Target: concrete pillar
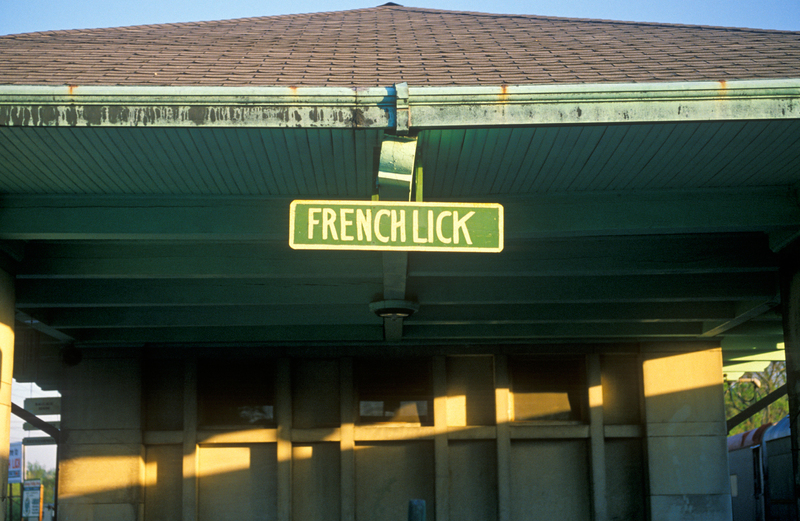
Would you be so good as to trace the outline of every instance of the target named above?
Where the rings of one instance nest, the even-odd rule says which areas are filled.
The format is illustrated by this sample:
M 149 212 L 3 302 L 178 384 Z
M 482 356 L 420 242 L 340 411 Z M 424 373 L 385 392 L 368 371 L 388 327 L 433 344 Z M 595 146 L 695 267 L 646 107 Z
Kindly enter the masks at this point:
M 58 518 L 73 521 L 135 521 L 143 519 L 145 474 L 144 449 L 142 438 L 141 364 L 137 353 L 129 353 L 124 350 L 102 350 L 98 349 L 84 355 L 83 360 L 75 366 L 64 369 L 62 375 L 62 434 L 65 440 L 60 450 L 59 493 L 59 507 Z
M 14 348 L 15 289 L 13 277 L 0 269 L 0 486 L 3 486 L 0 504 L 3 520 L 8 509 L 6 494 L 8 487 L 8 466 L 10 431 L 11 391 L 13 372 Z
M 800 363 L 800 255 L 796 244 L 783 253 L 781 265 L 781 299 L 782 303 L 787 385 L 791 431 L 791 443 L 795 498 L 795 507 L 800 512 Z
M 647 461 L 649 480 L 650 519 L 666 521 L 729 521 L 732 517 L 726 441 L 721 349 L 705 344 L 664 344 L 643 345 L 643 378 L 645 403 Z

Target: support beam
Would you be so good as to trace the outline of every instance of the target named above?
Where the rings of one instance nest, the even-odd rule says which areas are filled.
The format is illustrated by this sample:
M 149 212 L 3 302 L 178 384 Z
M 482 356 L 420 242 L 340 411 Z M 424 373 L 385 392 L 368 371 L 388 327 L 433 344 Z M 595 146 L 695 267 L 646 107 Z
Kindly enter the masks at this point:
M 235 197 L 121 196 L 1 195 L 0 200 L 0 240 L 87 240 L 252 241 L 287 241 L 289 198 Z M 800 204 L 789 189 L 778 187 L 728 189 L 663 192 L 609 193 L 588 192 L 517 197 L 503 202 L 507 241 L 563 237 L 596 237 L 612 235 L 652 235 L 671 234 L 765 232 L 800 229 Z M 494 198 L 484 202 L 499 202 Z
M 414 168 L 418 139 L 386 135 L 383 140 L 380 153 L 377 177 L 378 193 L 380 200 L 391 201 L 409 201 L 413 192 Z M 384 300 L 405 300 L 408 269 L 408 252 L 383 252 L 384 281 Z M 399 316 L 384 317 L 384 332 L 386 341 L 395 342 L 402 340 L 404 317 Z
M 785 384 L 748 407 L 738 414 L 727 420 L 727 431 L 729 432 L 734 428 L 768 406 L 787 394 L 787 385 Z
M 468 286 L 455 277 L 417 277 L 408 281 L 407 291 L 418 297 L 420 304 L 528 304 L 553 302 L 572 303 L 611 302 L 709 302 L 709 296 L 718 301 L 749 301 L 772 297 L 777 290 L 777 274 L 770 272 L 745 274 L 707 274 L 693 275 L 565 277 L 471 277 Z M 155 283 L 150 280 L 59 280 L 41 281 L 21 280 L 17 282 L 18 308 L 23 309 L 89 306 L 206 305 L 210 303 L 221 305 L 251 305 L 304 304 L 310 302 L 329 302 L 339 304 L 366 304 L 383 291 L 382 281 L 369 279 L 360 281 L 336 280 L 320 284 L 308 284 L 299 278 L 286 280 L 214 279 L 203 285 L 194 280 L 168 279 Z M 402 262 L 393 265 L 401 269 Z
M 776 297 L 762 302 L 745 302 L 737 305 L 736 316 L 730 320 L 719 323 L 705 325 L 704 327 L 708 329 L 700 336 L 709 338 L 719 335 L 769 311 L 781 301 L 777 294 Z
M 92 328 L 160 327 L 223 326 L 253 327 L 264 326 L 298 326 L 307 325 L 311 316 L 317 324 L 354 326 L 379 323 L 379 318 L 364 314 L 364 303 L 339 304 L 313 303 L 315 304 L 213 305 L 184 305 L 151 307 L 147 306 L 112 307 L 63 307 L 44 311 L 52 335 L 61 331 L 64 343 L 71 341 L 70 330 Z M 568 323 L 588 324 L 593 323 L 700 323 L 732 317 L 733 302 L 693 302 L 643 303 L 551 304 L 496 304 L 488 306 L 483 304 L 427 304 L 423 315 L 415 316 L 413 323 L 419 326 L 453 326 L 474 324 L 493 325 Z M 27 324 L 32 320 L 30 316 L 18 313 L 17 320 Z M 735 360 L 741 362 L 772 360 L 767 358 Z
M 29 423 L 54 439 L 58 443 L 60 439 L 60 430 L 53 425 L 41 419 L 37 416 L 27 411 L 23 408 L 13 403 L 11 405 L 11 413 L 23 420 Z

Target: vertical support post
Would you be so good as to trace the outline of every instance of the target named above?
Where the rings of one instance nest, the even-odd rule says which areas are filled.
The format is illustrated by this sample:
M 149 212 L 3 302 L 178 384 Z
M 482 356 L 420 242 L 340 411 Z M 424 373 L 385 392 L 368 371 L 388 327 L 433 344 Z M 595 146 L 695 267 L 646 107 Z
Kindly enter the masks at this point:
M 278 361 L 276 384 L 277 453 L 278 467 L 277 485 L 278 521 L 291 521 L 291 512 L 292 500 L 291 493 L 292 471 L 292 443 L 291 439 L 292 415 L 290 377 L 290 359 L 281 357 Z
M 340 450 L 341 456 L 341 521 L 355 521 L 355 436 L 353 362 L 352 358 L 342 358 L 340 362 L 340 403 L 341 425 Z
M 715 343 L 656 342 L 640 344 L 644 357 L 642 369 L 645 404 L 646 439 L 650 519 L 671 519 L 677 511 L 683 521 L 722 521 L 731 519 L 731 492 L 727 461 L 726 430 L 722 376 L 722 351 Z
M 510 521 L 511 515 L 511 473 L 510 464 L 511 458 L 510 425 L 511 418 L 510 409 L 510 382 L 507 359 L 506 355 L 496 355 L 495 360 L 495 390 L 496 412 L 496 427 L 498 487 L 498 521 Z
M 447 414 L 446 358 L 442 356 L 435 356 L 433 360 L 434 424 L 435 496 L 435 517 L 437 521 L 449 521 L 450 506 L 449 501 L 449 456 Z
M 15 289 L 14 278 L 4 271 L 0 270 L 0 482 L 1 490 L 8 490 L 8 466 L 10 435 L 11 396 L 11 389 L 13 374 L 14 346 Z M 0 511 L 5 512 L 8 508 L 6 498 L 3 497 Z
M 415 169 L 414 190 L 414 200 L 419 203 L 423 202 L 423 168 L 421 159 L 418 158 L 418 160 L 415 164 Z
M 413 193 L 415 174 L 422 174 L 414 169 L 417 144 L 417 138 L 400 137 L 386 135 L 383 140 L 378 161 L 377 183 L 380 200 L 389 201 L 410 201 Z M 383 252 L 384 280 L 384 300 L 405 300 L 408 257 L 408 252 Z M 403 317 L 384 318 L 384 336 L 387 341 L 396 342 L 402 340 Z M 404 86 L 407 94 L 407 85 Z
M 793 253 L 784 253 L 781 264 L 781 299 L 783 311 L 783 322 L 786 368 L 787 385 L 791 434 L 791 448 L 793 471 L 793 486 L 795 502 L 795 507 L 800 513 L 800 263 L 796 249 L 792 247 Z
M 182 521 L 196 521 L 198 517 L 197 513 L 198 503 L 198 478 L 199 458 L 197 441 L 198 409 L 197 386 L 197 361 L 194 357 L 186 361 L 184 388 L 184 424 L 183 457 Z
M 605 444 L 603 409 L 603 395 L 600 358 L 599 354 L 591 354 L 587 360 L 588 384 L 589 389 L 590 439 L 590 446 L 592 477 L 593 508 L 595 521 L 606 521 L 607 517 Z
M 384 281 L 384 299 L 389 300 L 405 300 L 406 284 L 408 267 L 408 252 L 383 252 L 383 259 Z M 388 317 L 384 319 L 384 335 L 386 341 L 396 342 L 402 340 L 403 322 L 403 317 Z

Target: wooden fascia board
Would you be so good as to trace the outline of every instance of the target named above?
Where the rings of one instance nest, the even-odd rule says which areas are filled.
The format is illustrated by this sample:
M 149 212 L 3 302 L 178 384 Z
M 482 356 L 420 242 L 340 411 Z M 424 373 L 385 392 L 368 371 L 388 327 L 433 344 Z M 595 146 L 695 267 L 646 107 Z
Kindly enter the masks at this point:
M 290 128 L 396 128 L 404 132 L 432 128 L 453 127 L 629 123 L 732 120 L 792 119 L 800 117 L 800 78 L 780 80 L 740 80 L 736 81 L 572 84 L 427 87 L 404 86 L 357 88 L 335 87 L 246 87 L 0 86 L 0 126 L 184 126 Z
M 618 84 L 614 83 L 534 86 L 466 87 L 459 88 L 431 87 L 409 87 L 409 117 L 412 128 L 453 127 L 479 124 L 485 126 L 527 125 L 608 124 L 702 121 L 791 119 L 800 117 L 800 79 L 774 80 Z
M 85 126 L 126 127 L 133 126 L 156 127 L 247 127 L 270 128 L 390 128 L 396 125 L 394 88 L 364 88 L 325 87 L 319 88 L 268 87 L 253 88 L 241 87 L 201 87 L 43 86 L 0 86 L 0 126 Z

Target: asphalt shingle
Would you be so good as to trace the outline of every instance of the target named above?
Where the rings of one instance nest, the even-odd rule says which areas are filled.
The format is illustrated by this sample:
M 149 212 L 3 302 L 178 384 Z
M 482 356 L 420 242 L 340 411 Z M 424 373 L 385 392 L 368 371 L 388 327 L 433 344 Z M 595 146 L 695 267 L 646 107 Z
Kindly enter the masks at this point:
M 460 12 L 386 5 L 367 9 L 206 22 L 47 32 L 0 36 L 0 84 L 147 85 L 193 85 L 388 86 L 403 80 L 417 86 L 731 80 L 735 79 L 792 78 L 800 77 L 800 32 L 658 24 Z

